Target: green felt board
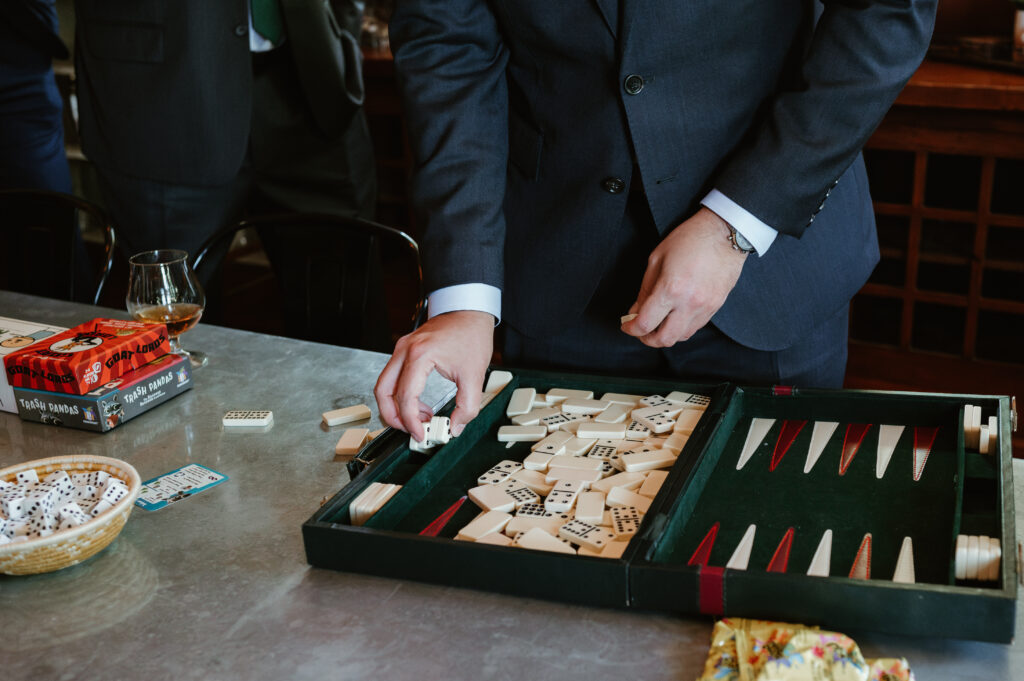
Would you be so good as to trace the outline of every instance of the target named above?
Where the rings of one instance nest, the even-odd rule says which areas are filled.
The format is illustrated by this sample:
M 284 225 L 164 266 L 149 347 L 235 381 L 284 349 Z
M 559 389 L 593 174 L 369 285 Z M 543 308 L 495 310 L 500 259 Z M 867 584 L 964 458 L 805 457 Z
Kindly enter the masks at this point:
M 521 371 L 501 395 L 493 400 L 460 436 L 435 452 L 417 472 L 405 482 L 402 491 L 365 523 L 368 527 L 415 533 L 419 533 L 470 489 L 478 485 L 477 478 L 502 460 L 522 461 L 529 454 L 532 443 L 519 441 L 510 448 L 497 440 L 498 429 L 510 422 L 504 413 L 513 390 L 518 387 L 533 387 L 541 394 L 554 387 L 592 390 L 597 397 L 606 392 L 630 393 L 643 395 L 662 394 L 675 390 L 711 395 L 714 387 L 680 382 L 657 382 L 646 380 L 612 379 L 591 376 L 566 378 L 544 373 Z M 467 499 L 439 536 L 452 537 L 479 513 L 480 509 Z M 378 477 L 382 482 L 394 482 L 399 464 L 408 454 L 399 453 L 389 467 L 381 471 Z
M 758 526 L 748 570 L 764 572 L 787 528 L 795 528 L 787 571 L 805 573 L 825 529 L 832 529 L 831 575 L 848 576 L 865 533 L 872 533 L 871 575 L 891 580 L 903 536 L 912 536 L 917 582 L 951 584 L 951 563 L 958 525 L 962 451 L 957 425 L 960 412 L 956 404 L 918 398 L 861 399 L 849 394 L 835 393 L 779 398 L 766 393 L 738 390 L 719 429 L 690 481 L 652 558 L 655 563 L 686 564 L 714 523 L 721 523 L 708 565 L 724 567 L 751 522 Z M 914 426 L 940 426 L 920 482 L 912 480 Z M 876 478 L 876 454 L 880 424 L 906 425 L 882 480 Z M 810 474 L 803 472 L 815 420 L 840 422 Z M 777 419 L 743 470 L 735 469 L 753 417 Z M 838 473 L 847 424 L 872 424 L 844 476 Z M 807 421 L 776 469 L 770 472 L 771 457 L 784 419 Z

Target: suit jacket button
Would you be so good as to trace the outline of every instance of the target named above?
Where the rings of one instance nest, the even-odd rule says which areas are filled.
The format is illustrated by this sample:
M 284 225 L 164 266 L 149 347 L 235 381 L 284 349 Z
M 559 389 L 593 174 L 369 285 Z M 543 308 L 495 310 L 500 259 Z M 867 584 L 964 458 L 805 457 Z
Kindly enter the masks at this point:
M 610 177 L 603 180 L 602 187 L 606 192 L 613 194 L 618 194 L 623 192 L 626 186 L 625 182 L 619 178 Z
M 234 32 L 236 36 L 241 37 L 248 35 L 248 27 L 244 24 L 237 24 L 234 28 Z
M 627 94 L 632 95 L 637 95 L 644 89 L 644 80 L 641 76 L 633 74 L 626 77 L 624 81 L 624 88 Z

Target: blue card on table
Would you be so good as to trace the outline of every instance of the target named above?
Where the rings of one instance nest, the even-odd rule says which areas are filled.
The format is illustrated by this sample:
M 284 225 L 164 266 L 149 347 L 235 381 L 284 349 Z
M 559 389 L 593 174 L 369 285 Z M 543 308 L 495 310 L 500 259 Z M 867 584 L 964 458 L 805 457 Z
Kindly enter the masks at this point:
M 135 502 L 136 506 L 151 511 L 159 509 L 205 490 L 228 480 L 227 476 L 197 464 L 189 464 L 171 472 L 157 477 L 143 483 L 139 496 Z

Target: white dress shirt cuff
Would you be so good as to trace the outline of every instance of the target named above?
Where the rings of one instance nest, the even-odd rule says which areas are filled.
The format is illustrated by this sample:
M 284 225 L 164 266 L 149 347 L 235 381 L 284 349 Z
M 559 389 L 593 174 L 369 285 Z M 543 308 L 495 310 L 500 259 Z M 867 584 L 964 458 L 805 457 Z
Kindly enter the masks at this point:
M 433 291 L 428 297 L 428 319 L 448 312 L 466 310 L 482 311 L 494 316 L 496 325 L 500 322 L 501 314 L 501 290 L 495 286 L 479 283 L 470 283 L 450 286 Z
M 776 230 L 763 222 L 716 189 L 712 189 L 700 203 L 705 206 L 727 222 L 753 246 L 759 256 L 763 256 L 771 246 L 778 234 Z

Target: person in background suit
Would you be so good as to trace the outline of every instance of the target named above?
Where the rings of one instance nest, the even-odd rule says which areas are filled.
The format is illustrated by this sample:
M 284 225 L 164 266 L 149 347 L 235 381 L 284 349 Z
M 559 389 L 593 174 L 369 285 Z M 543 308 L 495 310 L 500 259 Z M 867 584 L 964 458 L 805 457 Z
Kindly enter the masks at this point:
M 249 213 L 300 211 L 372 217 L 376 182 L 371 142 L 362 108 L 363 91 L 358 41 L 362 4 L 353 0 L 207 0 L 76 0 L 76 56 L 82 149 L 96 167 L 106 207 L 112 215 L 124 254 L 159 248 L 180 248 L 193 255 L 210 236 Z M 293 244 L 276 244 L 267 252 Z
M 451 429 L 456 435 L 477 412 L 484 373 L 491 357 L 495 320 L 502 319 L 505 363 L 714 381 L 840 387 L 845 373 L 848 304 L 879 258 L 861 148 L 924 56 L 934 20 L 936 0 L 781 0 L 770 2 L 615 0 L 563 3 L 462 0 L 408 0 L 397 5 L 389 30 L 417 164 L 414 200 L 423 217 L 423 247 L 430 302 L 430 320 L 398 343 L 374 390 L 384 422 L 421 438 L 424 407 L 418 398 L 432 369 L 456 382 L 458 391 Z
M 55 81 L 52 65 L 53 58 L 67 59 L 69 53 L 57 33 L 57 18 L 54 0 L 4 0 L 0 5 L 0 189 L 39 189 L 71 193 L 71 179 L 65 154 L 62 115 L 62 99 Z

